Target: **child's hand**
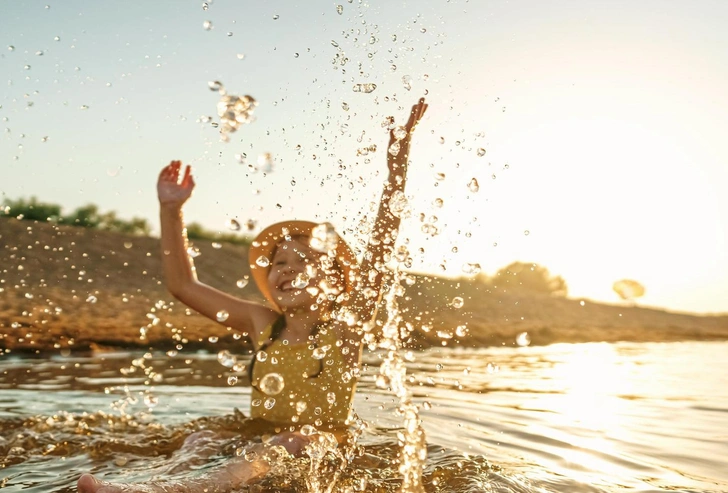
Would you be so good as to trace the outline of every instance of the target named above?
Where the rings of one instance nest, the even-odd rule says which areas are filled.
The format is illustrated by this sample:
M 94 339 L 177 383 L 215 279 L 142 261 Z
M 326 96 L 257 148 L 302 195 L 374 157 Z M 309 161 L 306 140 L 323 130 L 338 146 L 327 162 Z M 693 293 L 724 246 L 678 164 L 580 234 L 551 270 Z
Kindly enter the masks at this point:
M 157 187 L 158 196 L 160 204 L 181 207 L 191 195 L 195 184 L 191 173 L 191 169 L 189 165 L 186 166 L 184 175 L 180 183 L 179 177 L 181 165 L 181 161 L 173 161 L 162 170 L 159 176 Z
M 428 107 L 424 98 L 421 98 L 417 104 L 413 105 L 408 121 L 403 127 L 406 132 L 405 136 L 399 140 L 395 137 L 395 130 L 390 131 L 390 139 L 388 149 L 398 141 L 400 149 L 397 154 L 393 155 L 389 152 L 387 153 L 389 164 L 406 165 L 408 159 L 411 136 L 415 129 L 417 124 L 424 115 Z

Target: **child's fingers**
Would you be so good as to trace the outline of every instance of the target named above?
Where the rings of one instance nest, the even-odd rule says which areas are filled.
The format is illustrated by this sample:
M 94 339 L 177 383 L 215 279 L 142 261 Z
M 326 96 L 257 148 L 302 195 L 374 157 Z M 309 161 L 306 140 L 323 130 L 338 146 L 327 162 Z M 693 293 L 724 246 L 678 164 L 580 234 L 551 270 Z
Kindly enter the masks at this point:
M 185 187 L 189 186 L 192 180 L 191 171 L 191 166 L 187 165 L 185 169 L 185 171 L 181 184 L 184 188 Z

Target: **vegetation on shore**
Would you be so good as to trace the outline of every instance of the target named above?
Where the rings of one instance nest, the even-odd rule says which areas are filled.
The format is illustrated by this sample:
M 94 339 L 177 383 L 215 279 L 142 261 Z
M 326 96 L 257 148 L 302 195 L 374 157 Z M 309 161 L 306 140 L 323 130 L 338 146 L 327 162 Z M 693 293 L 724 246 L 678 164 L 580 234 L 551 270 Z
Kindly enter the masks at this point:
M 0 216 L 9 216 L 21 220 L 74 226 L 136 236 L 149 236 L 152 228 L 146 219 L 137 217 L 127 220 L 118 217 L 116 211 L 100 212 L 98 206 L 94 204 L 89 204 L 79 207 L 67 215 L 62 214 L 62 205 L 37 201 L 36 196 L 29 199 L 22 198 L 16 199 L 5 199 L 0 207 Z M 187 224 L 187 234 L 190 239 L 206 240 L 243 245 L 250 245 L 251 238 L 232 233 L 215 232 L 206 229 L 198 223 Z

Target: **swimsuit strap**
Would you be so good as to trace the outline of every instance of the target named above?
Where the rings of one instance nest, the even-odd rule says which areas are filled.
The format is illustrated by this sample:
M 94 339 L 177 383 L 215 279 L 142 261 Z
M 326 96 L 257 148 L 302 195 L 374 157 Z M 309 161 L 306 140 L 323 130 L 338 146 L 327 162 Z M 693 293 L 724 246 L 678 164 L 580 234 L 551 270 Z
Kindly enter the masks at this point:
M 274 321 L 270 329 L 270 334 L 266 341 L 261 344 L 258 349 L 254 352 L 248 365 L 247 371 L 249 380 L 252 385 L 253 369 L 258 353 L 265 350 L 279 338 L 286 326 L 285 316 L 282 315 Z

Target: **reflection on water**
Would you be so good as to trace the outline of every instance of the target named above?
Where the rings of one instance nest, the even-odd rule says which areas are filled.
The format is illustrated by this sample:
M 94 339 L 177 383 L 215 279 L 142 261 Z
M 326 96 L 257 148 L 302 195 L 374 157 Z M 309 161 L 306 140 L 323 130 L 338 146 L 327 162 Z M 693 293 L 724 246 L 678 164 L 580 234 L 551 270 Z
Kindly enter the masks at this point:
M 542 347 L 453 350 L 441 349 L 418 353 L 409 367 L 410 383 L 427 431 L 428 455 L 424 476 L 427 491 L 614 491 L 626 488 L 638 491 L 726 491 L 728 480 L 724 459 L 728 454 L 728 395 L 719 382 L 725 371 L 728 343 L 629 344 L 558 345 Z M 144 371 L 119 373 L 141 355 L 113 353 L 87 357 L 59 357 L 47 359 L 8 358 L 0 359 L 0 486 L 9 491 L 70 492 L 80 472 L 93 471 L 108 479 L 135 481 L 157 477 L 183 463 L 203 470 L 229 458 L 243 441 L 271 430 L 241 417 L 249 412 L 249 387 L 228 385 L 228 371 L 213 355 L 153 355 L 145 361 L 160 376 L 151 381 Z M 335 491 L 397 491 L 397 427 L 402 425 L 392 413 L 397 405 L 390 393 L 375 386 L 379 354 L 366 355 L 367 368 L 355 401 L 357 413 L 371 425 L 362 438 L 362 455 L 341 478 Z M 212 459 L 196 462 L 193 456 L 174 453 L 188 434 L 202 428 L 234 432 L 229 440 L 214 444 L 219 449 Z M 264 480 L 269 491 L 305 491 L 305 464 L 292 462 L 285 470 Z

